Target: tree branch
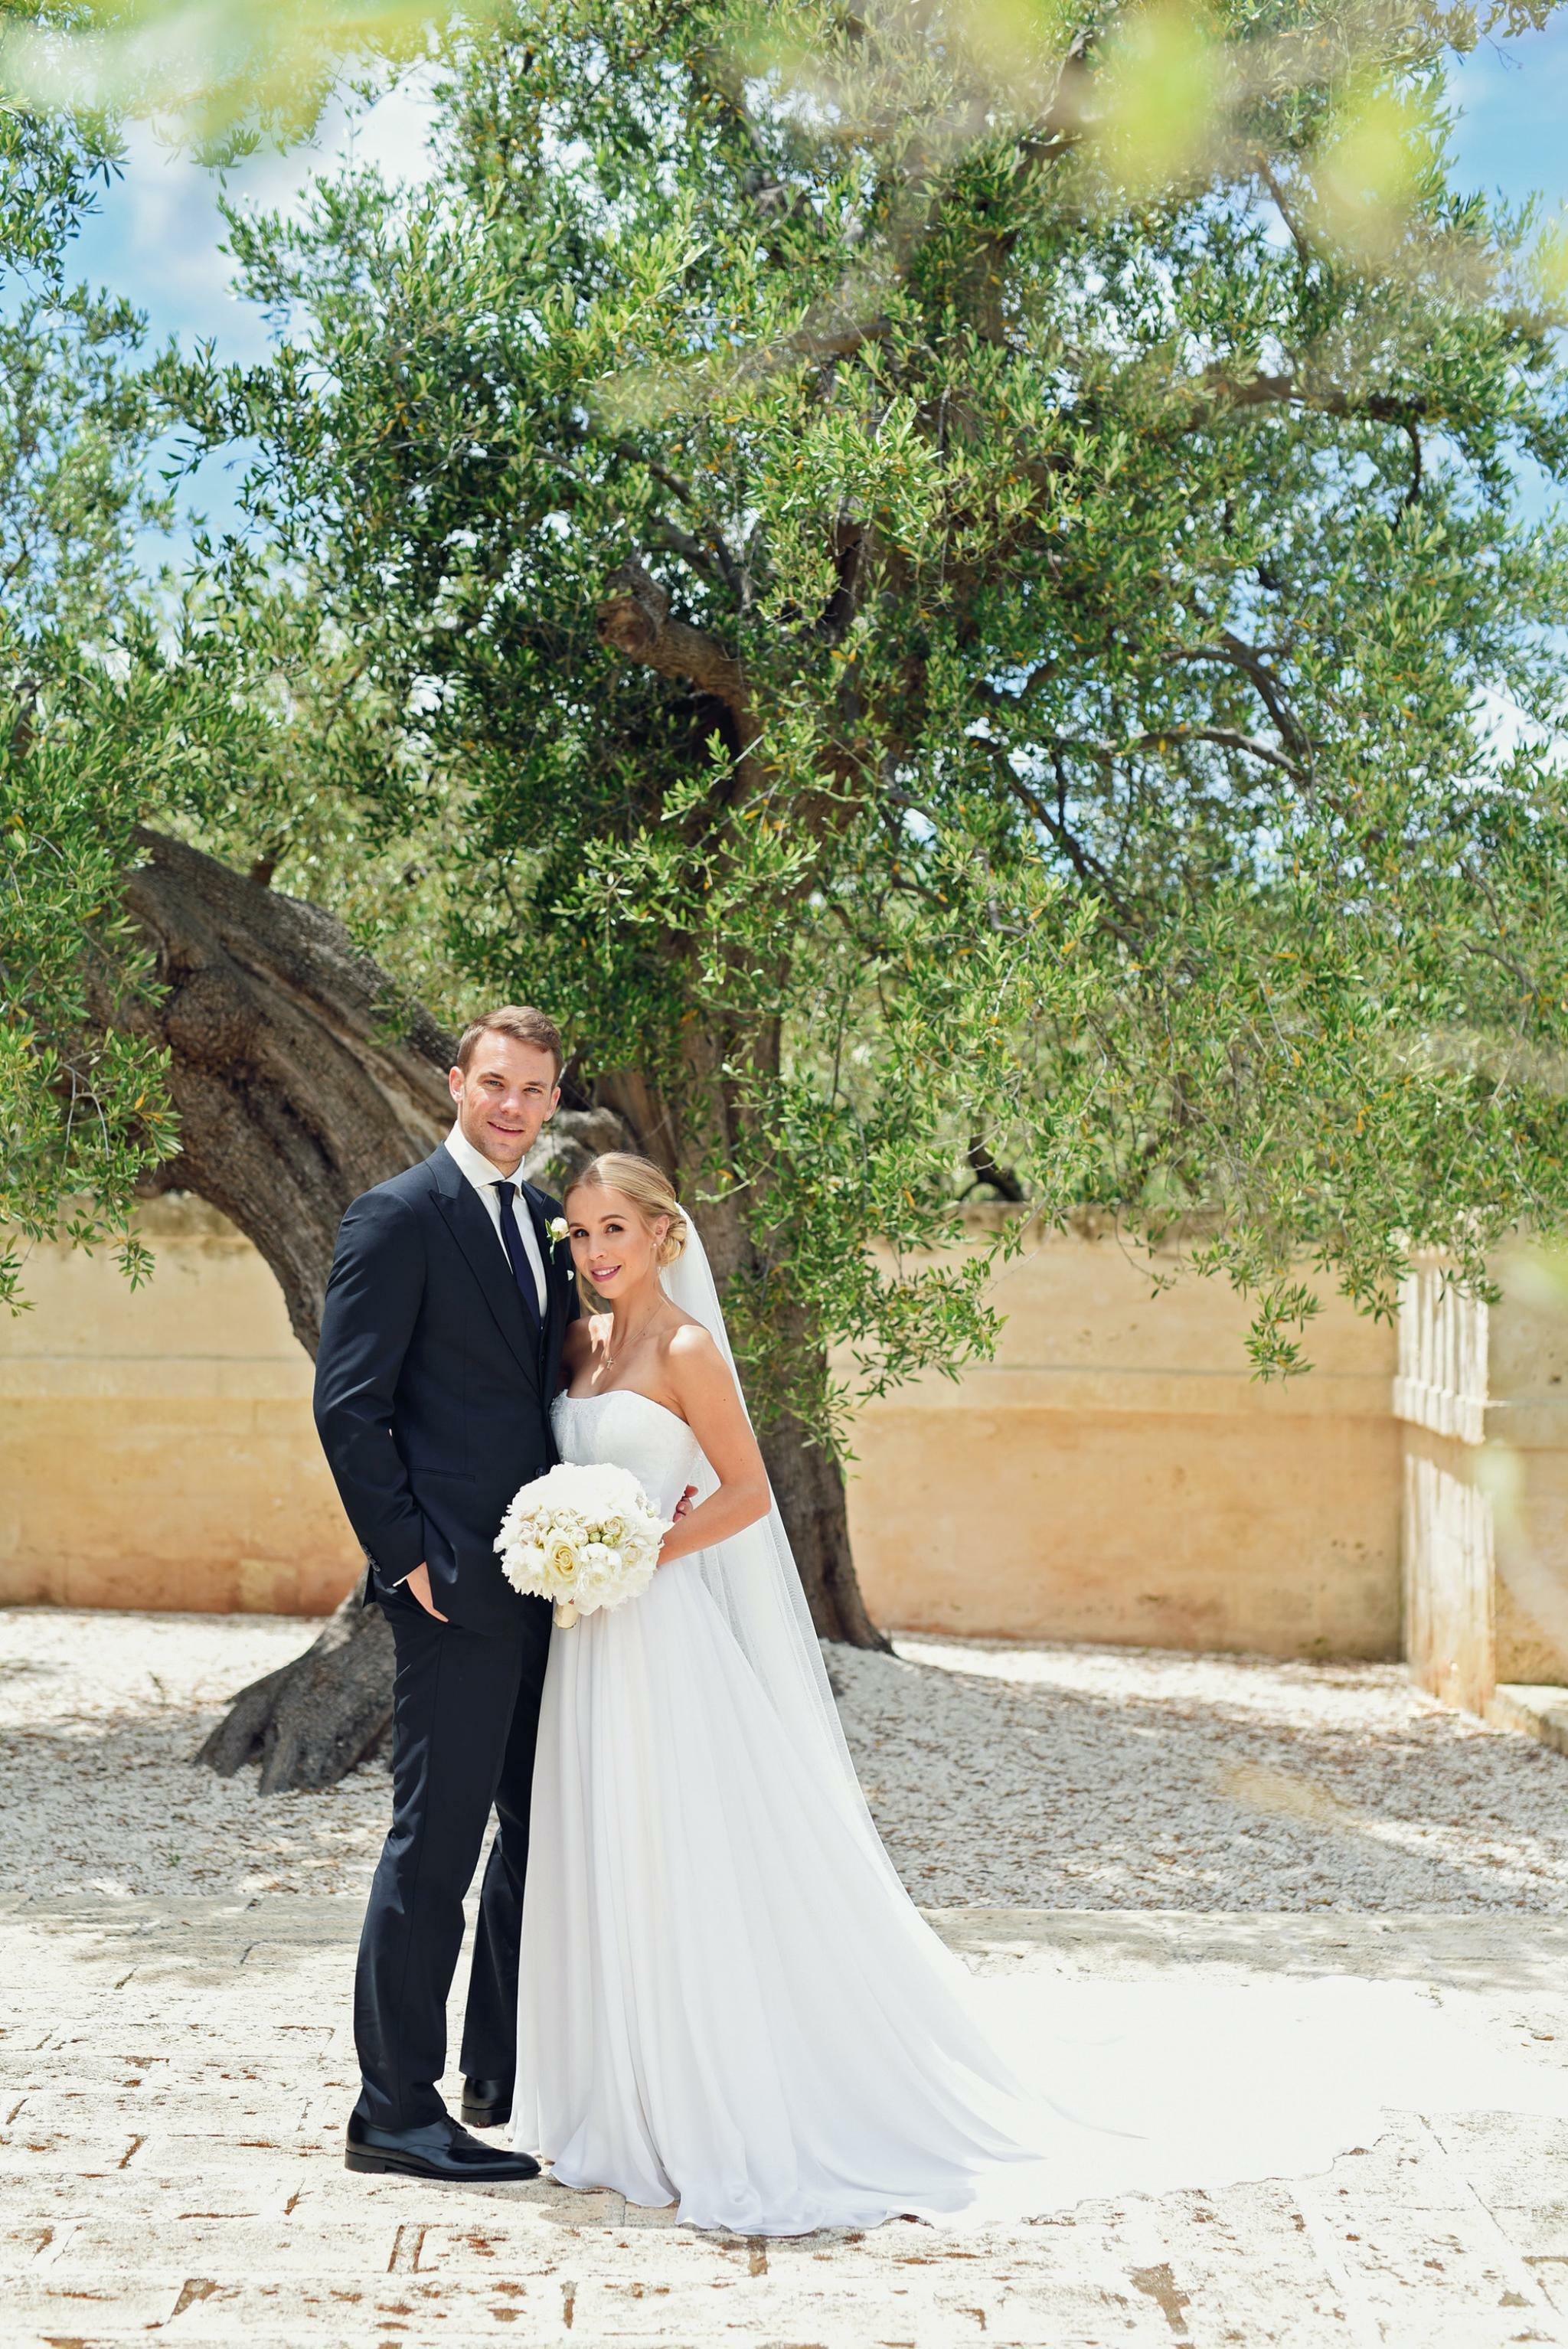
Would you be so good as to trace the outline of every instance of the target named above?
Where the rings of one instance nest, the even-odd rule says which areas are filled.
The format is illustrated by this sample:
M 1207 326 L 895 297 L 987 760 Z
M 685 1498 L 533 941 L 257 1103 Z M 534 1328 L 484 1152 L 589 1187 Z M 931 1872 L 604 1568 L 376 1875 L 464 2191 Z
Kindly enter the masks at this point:
M 596 629 L 600 642 L 626 659 L 686 683 L 720 703 L 732 718 L 740 752 L 750 750 L 760 731 L 742 667 L 714 636 L 670 616 L 669 596 L 639 563 L 632 560 L 620 567 L 607 583 L 608 593 L 597 614 Z
M 699 523 L 704 536 L 699 540 L 664 519 L 658 524 L 669 550 L 711 576 L 716 568 L 727 587 L 744 602 L 745 567 L 717 528 L 704 518 L 704 502 L 694 484 L 657 460 L 642 451 L 631 440 L 620 440 L 613 444 L 614 453 L 627 462 L 637 465 L 682 503 Z
M 1065 854 L 1083 882 L 1095 888 L 1121 918 L 1108 925 L 1116 936 L 1131 949 L 1137 942 L 1131 926 L 1135 917 L 1103 865 L 1080 842 L 1060 814 L 1054 814 L 1015 769 L 1006 746 L 982 734 L 967 738 L 992 755 L 1006 789 Z
M 1296 219 L 1284 190 L 1266 156 L 1257 157 L 1257 170 L 1304 264 L 1310 264 L 1315 256 L 1305 231 Z
M 967 1154 L 967 1162 L 976 1179 L 962 1195 L 967 1197 L 975 1189 L 989 1186 L 1000 1199 L 1012 1203 L 1021 1203 L 1025 1196 L 1023 1186 L 1014 1169 L 997 1164 L 985 1136 L 977 1133 L 972 1136 Z
M 1086 743 L 1068 745 L 1109 761 L 1132 752 L 1159 749 L 1168 742 L 1185 740 L 1204 741 L 1243 751 L 1288 773 L 1295 781 L 1306 781 L 1296 762 L 1261 739 L 1233 729 L 1196 725 L 1177 724 L 1132 740 L 1119 749 Z
M 1392 422 L 1405 429 L 1413 420 L 1425 420 L 1432 411 L 1423 399 L 1375 392 L 1356 396 L 1334 385 L 1316 389 L 1305 385 L 1295 373 L 1270 374 L 1260 371 L 1243 381 L 1233 381 L 1216 367 L 1205 370 L 1201 382 L 1216 405 L 1241 407 L 1276 405 L 1293 406 L 1338 418 Z M 1205 411 L 1200 409 L 1193 421 L 1203 421 Z
M 1219 643 L 1175 648 L 1169 657 L 1175 660 L 1214 660 L 1242 669 L 1251 679 L 1288 750 L 1303 766 L 1310 764 L 1313 747 L 1310 736 L 1293 710 L 1281 681 L 1259 650 L 1227 628 L 1221 627 Z
M 1403 502 L 1407 507 L 1419 503 L 1423 489 L 1423 453 L 1418 421 L 1412 418 L 1406 420 L 1405 428 L 1410 443 L 1412 457 L 1412 471 L 1410 481 Z

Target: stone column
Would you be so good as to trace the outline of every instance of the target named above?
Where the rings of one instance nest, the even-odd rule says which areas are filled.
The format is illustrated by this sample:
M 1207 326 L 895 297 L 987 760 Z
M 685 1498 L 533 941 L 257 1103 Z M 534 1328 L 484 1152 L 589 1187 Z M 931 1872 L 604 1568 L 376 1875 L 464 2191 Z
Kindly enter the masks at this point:
M 1393 1383 L 1393 1410 L 1403 1427 L 1402 1558 L 1406 1654 L 1413 1678 L 1437 1696 L 1471 1711 L 1483 1712 L 1496 1683 L 1493 1595 L 1495 1578 L 1492 1513 L 1478 1471 L 1487 1403 L 1489 1315 L 1487 1305 L 1460 1297 L 1445 1281 L 1445 1267 L 1437 1259 L 1410 1272 L 1401 1287 L 1398 1320 L 1398 1369 Z
M 1400 1291 L 1398 1365 L 1392 1406 L 1404 1433 L 1402 1543 L 1406 1652 L 1413 1678 L 1449 1703 L 1524 1726 L 1522 1714 L 1556 1713 L 1568 1725 L 1568 1703 L 1553 1693 L 1568 1682 L 1568 1264 L 1544 1251 L 1521 1245 L 1495 1267 L 1501 1299 L 1493 1307 L 1460 1297 L 1445 1280 L 1446 1265 L 1436 1257 L 1413 1269 Z

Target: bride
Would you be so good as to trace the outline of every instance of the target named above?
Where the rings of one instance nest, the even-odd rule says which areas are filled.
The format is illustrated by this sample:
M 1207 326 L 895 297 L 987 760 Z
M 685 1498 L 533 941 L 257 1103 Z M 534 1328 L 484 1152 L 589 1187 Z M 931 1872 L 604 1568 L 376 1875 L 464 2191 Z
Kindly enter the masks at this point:
M 861 1791 L 745 1404 L 702 1243 L 661 1171 L 639 1157 L 612 1153 L 593 1162 L 565 1198 L 573 1261 L 611 1309 L 572 1327 L 552 1424 L 562 1458 L 624 1465 L 665 1518 L 688 1485 L 699 1498 L 665 1536 L 658 1572 L 644 1596 L 553 1632 L 540 1720 L 523 1918 L 513 2138 L 567 2186 L 608 2189 L 699 2226 L 755 2236 L 873 2225 L 899 2214 L 948 2223 L 1061 2209 L 1088 2196 L 1301 2172 L 1377 2134 L 1387 2103 L 1431 2104 L 1437 2077 L 1458 2101 L 1503 2102 L 1497 2064 L 1465 2065 L 1432 2013 L 1385 1984 L 1282 1982 L 1268 1992 L 973 1978 L 918 1913 L 882 1848 Z
M 626 1466 L 665 1517 L 688 1484 L 699 1497 L 665 1537 L 655 1581 L 642 1598 L 552 1634 L 536 1754 L 522 1942 L 513 2138 L 547 2155 L 561 2183 L 613 2188 L 641 2205 L 679 2204 L 683 2220 L 745 2233 L 787 2233 L 966 2207 L 984 2171 L 1031 2154 L 1013 2070 L 966 2012 L 961 1968 L 907 1899 L 866 1811 L 739 1388 L 705 1252 L 662 1173 L 644 1159 L 611 1153 L 593 1163 L 564 1201 L 574 1261 L 611 1311 L 572 1325 L 553 1424 L 562 1458 Z

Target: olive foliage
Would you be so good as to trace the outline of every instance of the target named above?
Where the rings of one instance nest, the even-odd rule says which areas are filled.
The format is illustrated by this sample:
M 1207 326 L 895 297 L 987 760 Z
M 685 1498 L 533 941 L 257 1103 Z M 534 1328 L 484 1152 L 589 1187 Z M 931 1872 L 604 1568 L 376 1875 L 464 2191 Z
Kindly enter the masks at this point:
M 546 1001 L 574 1038 L 578 1079 L 620 1106 L 704 1214 L 764 1407 L 840 1441 L 847 1393 L 955 1365 L 993 1343 L 987 1252 L 953 1253 L 954 1195 L 989 1192 L 1057 1220 L 1090 1203 L 1255 1296 L 1251 1350 L 1261 1374 L 1301 1369 L 1312 1268 L 1382 1313 L 1413 1250 L 1442 1249 L 1472 1286 L 1506 1230 L 1563 1221 L 1563 614 L 1568 553 L 1550 500 L 1566 463 L 1562 251 L 1536 221 L 1451 191 L 1439 87 L 1444 47 L 1517 17 L 1415 7 L 1010 8 L 571 0 L 441 36 L 432 169 L 399 184 L 354 161 L 319 176 L 302 209 L 231 222 L 241 285 L 281 322 L 275 356 L 250 369 L 170 354 L 126 376 L 136 322 L 69 289 L 59 227 L 108 158 L 79 129 L 14 115 L 0 247 L 43 304 L 6 390 L 5 632 L 6 1214 L 26 1234 L 80 1196 L 106 1229 L 170 1138 L 156 1052 L 83 1020 L 85 976 L 148 983 L 112 892 L 134 822 L 159 819 L 335 905 L 447 1016 L 478 990 Z M 171 629 L 129 579 L 153 417 L 180 417 L 191 449 L 246 448 L 251 543 L 211 547 Z
M 146 458 L 157 429 L 155 400 L 137 362 L 143 324 L 128 305 L 73 282 L 69 246 L 83 216 L 113 179 L 119 146 L 106 124 L 0 110 L 0 1299 L 16 1304 L 26 1244 L 63 1227 L 78 1243 L 113 1242 L 133 1279 L 146 1272 L 147 1254 L 129 1231 L 132 1185 L 171 1145 L 163 1066 L 146 1043 L 88 1016 L 94 975 L 118 998 L 148 984 L 149 962 L 118 902 L 139 807 L 163 790 L 170 751 L 170 668 L 160 653 L 138 565 L 137 536 L 163 520 L 162 502 L 147 488 Z
M 1099 7 L 997 16 L 892 0 L 870 11 L 812 0 L 759 16 L 720 0 L 578 0 L 511 11 L 497 38 L 448 43 L 431 173 L 406 186 L 354 165 L 322 179 L 303 214 L 232 222 L 242 284 L 289 326 L 267 367 L 188 369 L 179 390 L 196 443 L 253 442 L 253 511 L 375 681 L 404 751 L 351 783 L 365 837 L 392 843 L 440 795 L 445 949 L 475 988 L 546 1001 L 710 1216 L 755 1375 L 807 1423 L 835 1420 L 828 1347 L 848 1344 L 862 1390 L 989 1348 L 988 1256 L 948 1252 L 954 1195 L 991 1189 L 1057 1220 L 1093 1202 L 1150 1243 L 1181 1227 L 1192 1262 L 1255 1296 L 1250 1350 L 1261 1374 L 1300 1370 L 1313 1268 L 1383 1314 L 1413 1250 L 1440 1248 L 1472 1286 L 1507 1228 L 1563 1221 L 1564 976 L 1562 526 L 1521 508 L 1521 474 L 1556 485 L 1566 465 L 1561 253 L 1536 222 L 1450 190 L 1438 67 L 1475 16 L 1235 5 L 1202 17 Z M 1150 94 L 1200 97 L 1191 123 Z

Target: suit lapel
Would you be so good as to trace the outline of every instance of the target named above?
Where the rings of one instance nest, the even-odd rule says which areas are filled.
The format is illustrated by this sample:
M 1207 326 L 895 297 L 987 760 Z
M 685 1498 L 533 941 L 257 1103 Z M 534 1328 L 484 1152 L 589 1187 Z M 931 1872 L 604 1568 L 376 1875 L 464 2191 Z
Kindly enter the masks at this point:
M 533 1333 L 508 1258 L 488 1211 L 448 1150 L 441 1144 L 431 1157 L 437 1200 L 502 1333 L 531 1384 L 539 1385 L 540 1370 Z

